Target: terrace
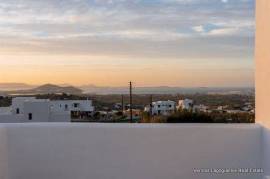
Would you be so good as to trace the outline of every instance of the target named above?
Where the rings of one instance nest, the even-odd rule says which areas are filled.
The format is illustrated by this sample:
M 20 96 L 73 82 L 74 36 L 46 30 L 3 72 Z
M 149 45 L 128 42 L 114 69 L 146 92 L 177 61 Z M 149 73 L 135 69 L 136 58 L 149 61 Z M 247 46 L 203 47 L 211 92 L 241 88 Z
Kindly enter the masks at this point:
M 257 124 L 182 124 L 149 124 L 145 125 L 135 124 L 70 124 L 66 123 L 42 124 L 0 124 L 0 179 L 73 179 L 104 178 L 127 179 L 162 179 L 166 178 L 205 179 L 219 178 L 224 179 L 265 179 L 270 178 L 270 159 L 269 155 L 270 147 L 270 112 L 269 107 L 270 75 L 270 53 L 269 49 L 270 43 L 270 0 L 257 0 L 256 59 L 256 118 Z M 222 169 L 231 169 L 231 172 L 219 173 L 211 173 L 199 169 Z M 238 169 L 247 169 L 263 169 L 263 174 L 259 171 L 239 172 Z

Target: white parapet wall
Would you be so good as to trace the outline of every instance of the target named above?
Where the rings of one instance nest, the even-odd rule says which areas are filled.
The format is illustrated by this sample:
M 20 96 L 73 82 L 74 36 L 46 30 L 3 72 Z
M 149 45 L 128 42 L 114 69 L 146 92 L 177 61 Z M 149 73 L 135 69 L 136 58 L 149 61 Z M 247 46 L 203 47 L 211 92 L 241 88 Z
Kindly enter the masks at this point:
M 262 130 L 260 126 L 255 124 L 224 125 L 220 124 L 153 124 L 90 124 L 50 123 L 36 124 L 0 124 L 0 175 L 1 179 L 95 179 L 218 179 L 261 179 L 263 175 L 254 173 L 226 173 L 222 174 L 208 173 L 200 173 L 194 172 L 194 169 L 217 169 L 262 168 L 262 150 L 261 135 Z

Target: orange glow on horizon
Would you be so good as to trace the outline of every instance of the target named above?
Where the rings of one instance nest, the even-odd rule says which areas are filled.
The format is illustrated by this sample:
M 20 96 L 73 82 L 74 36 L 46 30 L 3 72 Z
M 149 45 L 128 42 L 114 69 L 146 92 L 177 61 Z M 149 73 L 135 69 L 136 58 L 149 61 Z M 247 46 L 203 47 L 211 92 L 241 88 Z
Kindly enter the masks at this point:
M 195 87 L 206 87 L 213 86 L 217 87 L 234 86 L 247 86 L 253 77 L 253 70 L 242 68 L 241 64 L 232 68 L 226 64 L 221 67 L 208 63 L 200 65 L 196 64 L 196 61 L 187 63 L 183 63 L 184 60 L 180 61 L 173 61 L 167 64 L 165 59 L 156 59 L 152 60 L 146 59 L 142 59 L 138 61 L 133 61 L 132 59 L 115 57 L 99 56 L 50 56 L 42 55 L 11 56 L 8 55 L 4 56 L 0 56 L 0 65 L 3 67 L 0 72 L 0 83 L 17 82 L 32 84 L 43 84 L 47 83 L 81 85 L 93 84 L 99 86 L 126 86 L 128 81 L 134 81 L 136 86 L 172 86 Z

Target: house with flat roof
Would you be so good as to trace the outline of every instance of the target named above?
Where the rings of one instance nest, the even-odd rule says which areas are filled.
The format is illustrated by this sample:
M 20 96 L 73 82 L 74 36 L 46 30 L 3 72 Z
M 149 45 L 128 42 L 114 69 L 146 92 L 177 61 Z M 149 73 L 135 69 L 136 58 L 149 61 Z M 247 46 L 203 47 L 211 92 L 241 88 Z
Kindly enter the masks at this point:
M 34 97 L 16 97 L 12 99 L 12 104 L 10 107 L 0 108 L 0 123 L 13 122 L 70 122 L 72 118 L 80 118 L 87 117 L 92 115 L 94 111 L 94 107 L 91 100 L 58 100 L 54 101 L 47 99 L 37 99 Z
M 144 110 L 146 112 L 150 112 L 152 109 L 152 115 L 167 115 L 171 114 L 176 111 L 175 110 L 176 103 L 173 101 L 167 100 L 169 101 L 157 101 L 152 103 L 152 108 L 151 110 L 150 106 L 146 106 Z

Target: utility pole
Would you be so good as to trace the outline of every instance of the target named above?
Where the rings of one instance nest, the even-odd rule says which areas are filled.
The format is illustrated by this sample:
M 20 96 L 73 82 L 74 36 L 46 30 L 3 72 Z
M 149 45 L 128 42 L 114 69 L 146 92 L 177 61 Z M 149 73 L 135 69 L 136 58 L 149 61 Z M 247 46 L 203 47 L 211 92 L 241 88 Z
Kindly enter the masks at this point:
M 124 117 L 124 112 L 125 108 L 124 103 L 124 95 L 122 93 L 121 97 L 121 101 L 122 113 Z
M 133 113 L 132 109 L 133 111 L 132 100 L 132 82 L 129 83 L 130 89 L 130 121 L 132 124 L 133 120 Z
M 153 95 L 150 95 L 150 116 L 149 114 L 150 118 L 151 119 L 152 119 L 152 115 L 153 107 L 152 102 L 153 104 Z

